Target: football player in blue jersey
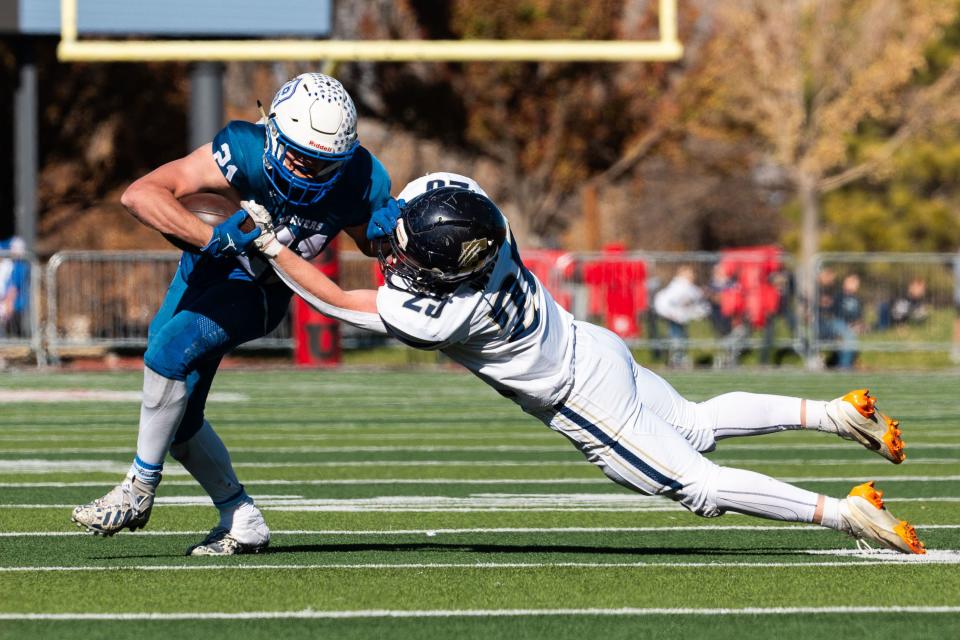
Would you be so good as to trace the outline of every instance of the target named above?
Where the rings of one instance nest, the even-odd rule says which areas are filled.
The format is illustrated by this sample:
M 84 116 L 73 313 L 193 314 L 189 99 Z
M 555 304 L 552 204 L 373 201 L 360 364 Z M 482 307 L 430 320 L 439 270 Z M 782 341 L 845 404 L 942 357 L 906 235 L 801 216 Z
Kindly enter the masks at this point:
M 186 468 L 210 496 L 221 515 L 218 524 L 203 541 L 187 550 L 189 555 L 225 555 L 256 552 L 268 546 L 269 531 L 260 512 L 235 475 L 227 449 L 204 416 L 205 401 L 221 359 L 236 346 L 266 335 L 282 321 L 292 295 L 261 259 L 242 255 L 261 231 L 243 231 L 244 208 L 270 216 L 281 242 L 306 259 L 314 258 L 342 230 L 366 253 L 372 253 L 367 234 L 382 235 L 393 228 L 398 210 L 389 195 L 390 181 L 384 166 L 358 142 L 356 109 L 350 96 L 337 79 L 319 73 L 305 73 L 282 85 L 260 122 L 231 121 L 211 141 L 184 157 L 165 164 L 131 184 L 120 202 L 143 224 L 198 248 L 196 252 L 184 252 L 161 307 L 151 324 L 144 361 L 144 382 L 136 455 L 126 479 L 103 497 L 74 509 L 72 520 L 92 533 L 109 536 L 123 529 L 137 530 L 147 524 L 167 451 Z M 213 228 L 203 223 L 178 202 L 179 197 L 202 192 L 221 194 L 236 204 L 238 213 Z

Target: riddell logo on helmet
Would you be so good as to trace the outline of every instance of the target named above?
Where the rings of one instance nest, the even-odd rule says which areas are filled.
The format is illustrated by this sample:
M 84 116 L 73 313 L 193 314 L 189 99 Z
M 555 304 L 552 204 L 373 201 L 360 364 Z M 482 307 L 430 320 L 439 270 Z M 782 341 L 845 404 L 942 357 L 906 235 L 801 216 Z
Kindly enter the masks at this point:
M 309 146 L 316 148 L 322 151 L 332 152 L 335 150 L 330 147 L 312 140 L 308 142 Z

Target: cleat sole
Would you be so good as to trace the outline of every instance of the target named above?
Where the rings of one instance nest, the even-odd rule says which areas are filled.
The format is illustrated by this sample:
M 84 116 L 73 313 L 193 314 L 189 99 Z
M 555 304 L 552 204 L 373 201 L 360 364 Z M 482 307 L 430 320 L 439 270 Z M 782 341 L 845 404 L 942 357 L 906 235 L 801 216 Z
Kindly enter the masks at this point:
M 900 464 L 905 460 L 906 456 L 903 450 L 904 444 L 901 436 L 902 432 L 899 428 L 899 421 L 891 418 L 879 412 L 877 412 L 879 418 L 883 420 L 887 427 L 887 430 L 881 438 L 890 455 L 890 460 L 896 464 Z

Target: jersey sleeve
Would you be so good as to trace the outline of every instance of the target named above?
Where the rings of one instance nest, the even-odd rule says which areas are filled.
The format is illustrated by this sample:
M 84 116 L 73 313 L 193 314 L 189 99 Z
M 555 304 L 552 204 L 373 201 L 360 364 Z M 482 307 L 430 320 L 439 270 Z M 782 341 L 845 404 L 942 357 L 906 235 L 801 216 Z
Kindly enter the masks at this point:
M 466 340 L 469 335 L 470 317 L 476 304 L 472 296 L 454 296 L 441 300 L 423 296 L 397 288 L 388 284 L 378 290 L 377 307 L 386 329 L 389 334 L 405 344 L 417 349 L 434 350 L 441 349 Z
M 367 199 L 370 205 L 370 213 L 382 207 L 386 204 L 390 197 L 391 182 L 388 173 L 382 164 L 376 157 L 371 154 L 372 163 L 371 170 L 370 188 Z
M 248 194 L 254 186 L 251 177 L 259 170 L 262 161 L 263 139 L 263 128 L 253 123 L 233 120 L 217 133 L 212 144 L 213 156 L 221 172 L 230 184 L 241 194 Z
M 377 158 L 361 145 L 347 166 L 344 173 L 333 192 L 321 199 L 321 206 L 326 199 L 328 209 L 335 214 L 336 225 L 341 229 L 361 225 L 367 225 L 373 212 L 385 205 L 390 196 L 391 183 L 387 171 Z

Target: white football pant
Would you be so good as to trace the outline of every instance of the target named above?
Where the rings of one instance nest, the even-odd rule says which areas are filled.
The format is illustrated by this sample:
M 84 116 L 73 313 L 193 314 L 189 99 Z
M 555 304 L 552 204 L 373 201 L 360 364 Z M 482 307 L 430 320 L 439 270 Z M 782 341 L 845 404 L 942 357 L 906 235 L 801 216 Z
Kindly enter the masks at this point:
M 711 517 L 732 511 L 778 520 L 812 522 L 820 495 L 754 472 L 719 466 L 700 454 L 713 449 L 718 438 L 802 428 L 801 422 L 815 426 L 821 421 L 824 403 L 780 396 L 744 393 L 726 394 L 698 404 L 684 399 L 663 378 L 637 364 L 623 341 L 614 333 L 591 324 L 576 321 L 574 386 L 562 404 L 533 413 L 551 428 L 563 434 L 612 480 L 642 494 L 670 496 L 698 515 Z

